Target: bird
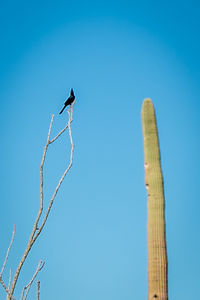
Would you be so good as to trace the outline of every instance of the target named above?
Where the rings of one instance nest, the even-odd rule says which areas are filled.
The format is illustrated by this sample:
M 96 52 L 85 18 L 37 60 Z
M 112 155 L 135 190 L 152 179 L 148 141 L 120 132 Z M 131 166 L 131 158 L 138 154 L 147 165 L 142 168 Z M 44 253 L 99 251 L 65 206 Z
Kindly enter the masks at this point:
M 74 92 L 72 88 L 71 89 L 70 95 L 66 101 L 65 100 L 64 106 L 60 112 L 58 113 L 61 114 L 67 106 L 72 104 L 74 102 L 75 98 Z

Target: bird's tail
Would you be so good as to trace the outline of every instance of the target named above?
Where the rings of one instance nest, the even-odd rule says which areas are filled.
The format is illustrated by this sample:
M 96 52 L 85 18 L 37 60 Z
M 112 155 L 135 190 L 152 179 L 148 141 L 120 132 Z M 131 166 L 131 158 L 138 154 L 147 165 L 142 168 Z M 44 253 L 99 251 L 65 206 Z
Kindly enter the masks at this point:
M 59 113 L 60 114 L 64 111 L 65 107 L 65 105 Z

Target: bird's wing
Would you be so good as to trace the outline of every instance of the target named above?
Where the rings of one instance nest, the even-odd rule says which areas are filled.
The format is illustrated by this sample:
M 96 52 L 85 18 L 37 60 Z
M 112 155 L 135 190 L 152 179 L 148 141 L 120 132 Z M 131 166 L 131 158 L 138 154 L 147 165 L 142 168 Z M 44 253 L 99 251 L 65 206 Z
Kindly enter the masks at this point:
M 65 104 L 64 102 L 65 107 L 70 104 L 70 97 L 65 101 Z

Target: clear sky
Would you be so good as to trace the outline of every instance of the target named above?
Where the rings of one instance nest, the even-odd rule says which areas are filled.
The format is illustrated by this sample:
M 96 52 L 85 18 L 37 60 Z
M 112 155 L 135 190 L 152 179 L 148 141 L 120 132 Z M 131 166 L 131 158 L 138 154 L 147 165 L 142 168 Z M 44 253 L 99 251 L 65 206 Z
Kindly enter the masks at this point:
M 169 300 L 200 299 L 200 237 L 199 164 L 200 143 L 199 139 L 200 87 L 199 83 L 200 73 L 200 6 L 198 1 L 103 1 L 11 1 L 1 3 L 0 18 L 1 44 L 0 51 L 0 91 L 1 111 L 0 126 L 1 184 L 1 208 L 0 212 L 1 240 L 0 262 L 2 263 L 9 243 L 14 223 L 16 223 L 16 234 L 5 274 L 5 282 L 10 266 L 14 272 L 28 240 L 39 205 L 39 167 L 47 135 L 51 114 L 55 114 L 53 135 L 66 125 L 67 113 L 57 115 L 73 86 L 77 100 L 75 105 L 72 132 L 75 145 L 74 163 L 58 194 L 44 231 L 33 248 L 21 274 L 15 296 L 20 299 L 21 288 L 31 279 L 39 259 L 45 260 L 45 267 L 38 276 L 41 282 L 41 299 L 56 300 L 118 300 L 147 299 L 147 249 L 146 235 L 147 211 L 144 172 L 142 132 L 140 112 L 144 97 L 152 98 L 156 110 L 160 140 L 166 199 L 166 223 L 169 270 Z M 49 149 L 45 169 L 45 207 L 68 161 L 70 148 L 67 134 Z M 35 300 L 36 288 L 34 284 L 30 293 L 30 300 Z M 4 292 L 0 290 L 0 298 L 4 299 Z

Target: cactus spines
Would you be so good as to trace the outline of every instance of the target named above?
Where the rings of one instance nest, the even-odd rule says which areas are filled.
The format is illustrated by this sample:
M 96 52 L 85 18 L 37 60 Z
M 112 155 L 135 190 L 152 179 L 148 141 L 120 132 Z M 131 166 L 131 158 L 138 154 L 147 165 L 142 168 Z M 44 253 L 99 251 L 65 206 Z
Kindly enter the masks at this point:
M 156 299 L 159 300 L 167 300 L 168 298 L 167 256 L 165 230 L 165 206 L 164 199 L 163 180 L 160 159 L 160 155 L 158 135 L 154 107 L 151 99 L 145 99 L 142 108 L 142 122 L 143 132 L 144 148 L 145 170 L 145 183 L 148 196 L 147 204 L 148 210 L 147 232 L 148 236 L 148 300 Z

